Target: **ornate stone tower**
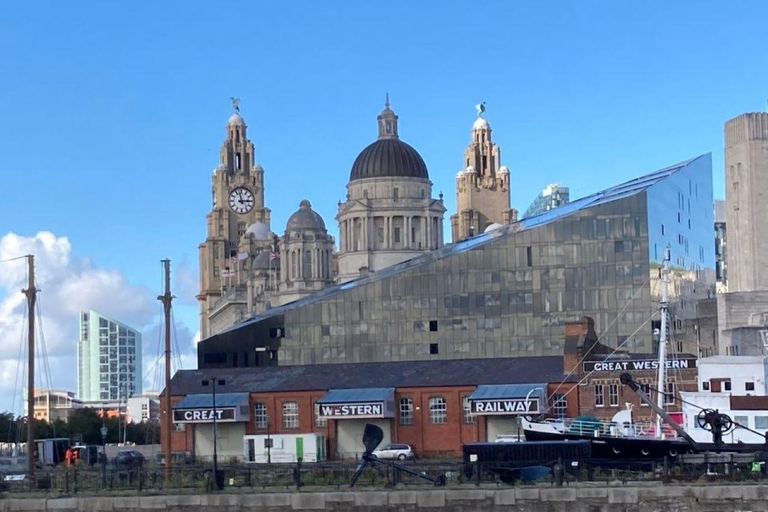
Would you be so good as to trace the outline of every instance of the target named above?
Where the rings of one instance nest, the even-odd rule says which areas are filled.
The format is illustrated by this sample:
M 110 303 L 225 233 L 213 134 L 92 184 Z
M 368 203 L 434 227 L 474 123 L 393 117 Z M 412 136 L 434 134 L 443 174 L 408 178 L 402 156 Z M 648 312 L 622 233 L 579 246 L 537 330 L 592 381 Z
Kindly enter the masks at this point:
M 346 201 L 339 203 L 338 214 L 340 245 L 338 257 L 338 281 L 344 282 L 412 258 L 417 254 L 440 248 L 443 244 L 442 224 L 445 210 L 442 199 L 432 199 L 432 186 L 425 163 L 414 148 L 399 139 L 398 128 L 398 117 L 390 108 L 388 98 L 385 107 L 378 117 L 378 140 L 366 147 L 357 157 L 352 167 L 348 184 Z
M 301 200 L 299 208 L 288 220 L 280 249 L 280 260 L 282 264 L 282 271 L 280 277 L 280 303 L 287 303 L 318 291 L 334 283 L 334 276 L 332 270 L 334 239 L 328 234 L 322 217 L 312 209 L 309 200 Z
M 458 173 L 456 179 L 457 213 L 451 216 L 452 238 L 454 243 L 484 232 L 492 224 L 507 224 L 517 220 L 517 211 L 510 207 L 509 184 L 509 171 L 506 166 L 500 166 L 500 148 L 491 141 L 491 128 L 480 112 L 472 127 L 471 141 L 464 154 L 464 169 Z
M 200 306 L 200 330 L 203 339 L 215 333 L 211 325 L 211 319 L 223 305 L 230 309 L 234 306 L 237 311 L 228 311 L 228 315 L 242 315 L 247 309 L 245 285 L 252 260 L 251 256 L 259 252 L 263 246 L 268 248 L 271 241 L 269 236 L 270 210 L 264 206 L 264 169 L 255 163 L 253 143 L 247 139 L 246 124 L 240 114 L 237 102 L 233 101 L 235 111 L 228 121 L 226 128 L 226 138 L 220 149 L 220 162 L 212 177 L 212 209 L 207 215 L 207 234 L 205 242 L 199 245 L 200 289 L 197 296 Z M 226 305 L 221 301 L 223 295 L 227 296 Z M 256 237 L 255 232 L 265 232 Z

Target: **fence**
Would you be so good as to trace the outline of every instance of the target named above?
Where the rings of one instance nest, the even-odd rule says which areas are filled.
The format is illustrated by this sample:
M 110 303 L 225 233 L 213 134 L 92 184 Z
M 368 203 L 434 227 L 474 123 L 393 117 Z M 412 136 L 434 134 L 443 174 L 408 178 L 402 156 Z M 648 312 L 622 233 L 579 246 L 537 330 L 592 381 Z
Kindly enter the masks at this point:
M 217 483 L 210 465 L 185 465 L 171 468 L 167 483 L 163 466 L 143 465 L 134 467 L 94 466 L 55 467 L 37 471 L 34 480 L 8 473 L 0 481 L 0 490 L 13 492 L 88 493 L 103 491 L 126 491 L 145 492 L 191 490 L 206 492 L 218 488 L 256 492 L 260 490 L 319 489 L 340 489 L 348 487 L 358 465 L 348 463 L 327 462 L 299 464 L 220 465 Z M 732 458 L 703 459 L 692 464 L 649 462 L 645 460 L 593 460 L 574 464 L 563 469 L 565 483 L 584 481 L 622 483 L 645 481 L 672 482 L 702 479 L 724 481 L 768 480 L 764 463 L 742 462 Z M 447 486 L 470 485 L 483 486 L 526 485 L 554 483 L 553 467 L 557 461 L 516 461 L 512 463 L 466 463 L 455 461 L 414 461 L 405 465 L 408 469 L 437 479 L 443 477 Z M 379 466 L 366 468 L 357 482 L 357 487 L 434 486 L 431 482 L 393 467 Z

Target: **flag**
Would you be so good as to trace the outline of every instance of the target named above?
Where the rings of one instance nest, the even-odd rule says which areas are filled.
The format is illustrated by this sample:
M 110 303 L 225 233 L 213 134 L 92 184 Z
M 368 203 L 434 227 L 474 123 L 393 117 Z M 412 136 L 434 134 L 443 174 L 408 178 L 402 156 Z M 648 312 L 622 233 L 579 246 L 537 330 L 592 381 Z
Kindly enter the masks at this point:
M 270 258 L 269 256 L 270 261 L 275 260 L 279 258 L 279 253 L 274 251 L 273 251 L 271 252 L 270 253 Z
M 237 260 L 244 260 L 248 258 L 249 254 L 248 252 L 239 252 L 237 255 Z
M 233 255 L 232 257 L 231 255 L 230 261 L 233 263 L 237 263 L 238 259 L 238 257 L 237 255 Z

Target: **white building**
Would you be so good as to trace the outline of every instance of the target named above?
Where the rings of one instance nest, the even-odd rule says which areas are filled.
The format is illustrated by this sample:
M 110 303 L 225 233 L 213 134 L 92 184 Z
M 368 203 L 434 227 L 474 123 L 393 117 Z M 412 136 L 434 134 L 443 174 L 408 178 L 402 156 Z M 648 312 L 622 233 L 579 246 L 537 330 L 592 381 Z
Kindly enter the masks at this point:
M 712 434 L 697 425 L 697 418 L 702 409 L 715 409 L 731 417 L 733 421 L 746 427 L 761 432 L 768 432 L 768 388 L 766 384 L 768 373 L 768 357 L 756 356 L 716 356 L 700 359 L 698 363 L 699 372 L 697 392 L 679 392 L 683 401 L 683 413 L 686 431 L 697 441 L 712 442 Z M 741 428 L 735 428 L 722 437 L 724 442 L 731 443 L 739 442 L 752 443 L 761 443 L 765 441 L 763 437 Z M 684 402 L 692 402 L 694 406 Z
M 133 395 L 141 393 L 141 353 L 141 333 L 122 323 L 91 310 L 87 312 L 80 312 L 80 338 L 78 344 L 78 397 L 85 402 L 97 401 L 124 400 Z
M 141 423 L 153 420 L 158 420 L 160 415 L 160 403 L 157 391 L 153 393 L 148 392 L 147 394 L 130 397 L 127 401 L 127 416 L 126 421 L 130 423 Z

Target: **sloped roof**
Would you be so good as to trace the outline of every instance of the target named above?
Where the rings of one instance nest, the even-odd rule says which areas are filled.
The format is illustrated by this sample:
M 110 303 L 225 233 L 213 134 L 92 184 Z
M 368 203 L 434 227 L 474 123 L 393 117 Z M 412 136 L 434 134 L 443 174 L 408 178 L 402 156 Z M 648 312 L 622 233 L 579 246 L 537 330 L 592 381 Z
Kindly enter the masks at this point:
M 322 391 L 361 388 L 389 388 L 463 386 L 536 383 L 541 382 L 560 382 L 564 380 L 563 356 L 533 356 L 535 357 L 452 360 L 389 362 L 385 363 L 350 363 L 292 366 L 233 368 L 213 368 L 193 370 L 179 370 L 174 376 L 171 383 L 172 394 L 176 396 L 211 392 L 209 387 L 201 385 L 204 380 L 214 378 L 225 381 L 225 385 L 217 385 L 217 398 L 219 393 L 306 391 Z M 569 377 L 568 381 L 576 381 L 575 377 Z

